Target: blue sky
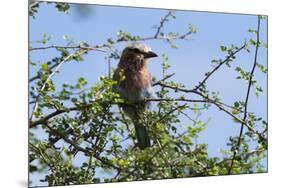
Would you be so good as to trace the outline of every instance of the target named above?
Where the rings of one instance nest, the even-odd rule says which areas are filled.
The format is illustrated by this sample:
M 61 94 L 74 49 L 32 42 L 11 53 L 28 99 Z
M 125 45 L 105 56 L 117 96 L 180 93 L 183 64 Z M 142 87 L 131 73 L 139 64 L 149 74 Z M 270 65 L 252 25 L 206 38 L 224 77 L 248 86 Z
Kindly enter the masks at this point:
M 172 79 L 185 85 L 190 89 L 204 77 L 204 73 L 211 69 L 211 60 L 223 58 L 226 56 L 220 50 L 220 45 L 228 45 L 232 44 L 240 46 L 247 40 L 256 36 L 246 31 L 250 28 L 255 30 L 257 26 L 257 17 L 252 15 L 229 14 L 187 11 L 176 11 L 176 19 L 165 24 L 164 31 L 172 31 L 182 33 L 187 32 L 189 23 L 196 27 L 197 33 L 189 37 L 189 40 L 179 41 L 175 41 L 179 49 L 171 49 L 168 43 L 161 41 L 146 41 L 146 44 L 150 45 L 154 52 L 160 55 L 165 53 L 169 58 L 169 62 L 172 66 L 168 73 L 177 73 Z M 85 18 L 80 18 L 74 5 L 70 8 L 70 14 L 64 14 L 57 11 L 51 3 L 40 7 L 35 19 L 30 18 L 30 24 L 29 37 L 30 41 L 41 40 L 43 33 L 53 36 L 50 44 L 60 45 L 64 44 L 63 35 L 67 35 L 72 37 L 78 41 L 85 41 L 91 45 L 102 44 L 110 37 L 115 38 L 117 32 L 121 29 L 136 35 L 145 36 L 153 36 L 156 30 L 153 28 L 167 12 L 167 10 L 120 7 L 89 5 L 92 13 Z M 235 136 L 239 134 L 240 124 L 235 124 L 230 117 L 214 108 L 206 112 L 200 117 L 204 120 L 211 118 L 206 129 L 200 136 L 199 142 L 208 143 L 208 149 L 210 156 L 219 156 L 219 150 L 226 147 L 226 143 L 230 135 Z M 84 76 L 90 85 L 98 80 L 98 76 L 107 75 L 107 66 L 103 53 L 97 52 L 90 52 L 85 58 L 84 63 L 77 63 L 73 62 L 63 65 L 61 72 L 54 77 L 55 84 L 60 84 L 66 82 L 71 83 L 75 83 L 78 77 Z M 245 81 L 234 79 L 237 75 L 233 68 L 222 67 L 219 71 L 217 71 L 207 83 L 208 89 L 219 92 L 221 98 L 225 103 L 230 104 L 238 100 L 245 100 L 247 84 Z M 266 75 L 256 69 L 255 78 L 263 88 L 264 92 L 257 98 L 252 89 L 249 102 L 249 111 L 254 111 L 257 115 L 267 119 L 267 94 Z M 251 54 L 244 51 L 238 54 L 233 67 L 239 66 L 250 72 L 254 59 L 253 47 Z M 54 50 L 44 50 L 31 52 L 31 59 L 37 61 L 42 61 L 53 57 L 58 53 Z M 161 79 L 161 58 L 154 58 L 149 66 L 151 74 L 157 78 Z M 258 58 L 258 62 L 267 67 L 267 52 L 265 48 L 260 48 Z M 261 41 L 267 43 L 267 24 L 266 20 L 262 20 L 261 25 Z M 118 49 L 123 49 L 126 43 L 117 44 Z M 34 75 L 34 70 L 30 68 L 30 76 Z M 112 66 L 116 67 L 118 61 L 113 61 Z M 38 179 L 37 175 L 32 178 Z M 37 45 L 33 43 L 33 48 Z

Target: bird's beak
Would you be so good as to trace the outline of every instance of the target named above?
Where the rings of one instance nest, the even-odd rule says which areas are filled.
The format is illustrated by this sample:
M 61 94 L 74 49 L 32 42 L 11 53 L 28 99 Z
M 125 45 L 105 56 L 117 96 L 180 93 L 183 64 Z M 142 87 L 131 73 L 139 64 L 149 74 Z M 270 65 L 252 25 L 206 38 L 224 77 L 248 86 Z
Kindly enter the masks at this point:
M 155 53 L 151 51 L 147 52 L 144 53 L 144 58 L 150 58 L 157 57 L 159 56 Z

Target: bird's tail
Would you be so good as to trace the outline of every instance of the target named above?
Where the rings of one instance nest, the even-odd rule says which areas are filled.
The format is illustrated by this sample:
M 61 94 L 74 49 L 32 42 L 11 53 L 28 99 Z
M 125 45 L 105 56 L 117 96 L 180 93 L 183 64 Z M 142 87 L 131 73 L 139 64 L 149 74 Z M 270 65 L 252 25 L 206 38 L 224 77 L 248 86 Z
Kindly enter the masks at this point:
M 150 139 L 148 135 L 148 133 L 146 127 L 139 123 L 135 122 L 134 125 L 135 125 L 136 137 L 137 137 L 138 145 L 141 148 L 139 149 L 144 149 L 151 146 Z

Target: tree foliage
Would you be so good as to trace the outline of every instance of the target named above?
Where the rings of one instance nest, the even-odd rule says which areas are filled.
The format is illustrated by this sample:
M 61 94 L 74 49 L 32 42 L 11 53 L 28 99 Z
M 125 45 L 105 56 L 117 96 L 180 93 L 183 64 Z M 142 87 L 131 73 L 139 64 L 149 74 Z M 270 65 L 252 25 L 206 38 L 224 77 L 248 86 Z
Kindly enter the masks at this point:
M 29 77 L 29 97 L 30 113 L 29 126 L 30 130 L 29 145 L 29 167 L 30 173 L 45 173 L 45 178 L 41 180 L 49 185 L 62 185 L 159 179 L 248 173 L 263 172 L 267 170 L 262 164 L 262 160 L 266 158 L 267 152 L 267 118 L 257 116 L 255 112 L 248 110 L 249 93 L 254 91 L 258 97 L 264 90 L 254 78 L 254 74 L 257 70 L 267 75 L 267 67 L 257 62 L 258 50 L 268 46 L 259 40 L 260 23 L 265 18 L 257 15 L 257 28 L 248 29 L 253 36 L 249 41 L 241 42 L 240 46 L 234 45 L 222 45 L 218 47 L 224 55 L 224 59 L 215 59 L 210 62 L 211 68 L 195 86 L 189 88 L 172 80 L 174 74 L 169 74 L 171 66 L 167 55 L 162 55 L 162 78 L 154 78 L 153 85 L 156 91 L 156 98 L 145 99 L 155 104 L 155 108 L 145 113 L 144 122 L 150 132 L 153 146 L 141 151 L 135 144 L 136 140 L 131 120 L 121 110 L 117 105 L 125 102 L 111 88 L 117 83 L 111 79 L 112 75 L 111 60 L 118 60 L 121 54 L 115 46 L 121 42 L 158 40 L 165 41 L 173 48 L 177 48 L 175 40 L 188 40 L 189 36 L 196 34 L 196 30 L 192 25 L 188 25 L 186 33 L 164 32 L 165 23 L 176 19 L 176 11 L 168 11 L 156 26 L 150 37 L 137 36 L 126 31 L 120 30 L 115 37 L 109 37 L 104 44 L 90 45 L 85 41 L 75 41 L 70 37 L 64 36 L 69 45 L 49 45 L 51 38 L 46 33 L 38 43 L 43 46 L 34 48 L 30 42 L 30 54 L 39 53 L 45 50 L 54 49 L 60 54 L 41 63 L 33 62 L 31 57 L 29 63 L 30 69 L 36 70 L 36 74 Z M 197 143 L 200 134 L 206 127 L 208 123 L 200 119 L 201 115 L 210 109 L 212 106 L 220 110 L 219 115 L 231 118 L 240 128 L 240 134 L 230 137 L 228 143 L 229 149 L 220 151 L 224 157 L 209 157 L 207 143 Z M 59 86 L 53 82 L 54 75 L 58 74 L 65 64 L 72 62 L 83 62 L 84 55 L 93 51 L 103 53 L 108 62 L 108 75 L 102 75 L 96 83 L 88 83 L 84 77 L 77 78 L 76 84 L 65 83 Z M 244 101 L 239 100 L 230 105 L 221 100 L 217 91 L 209 90 L 207 82 L 222 67 L 228 67 L 237 72 L 237 78 L 245 81 L 247 88 Z M 250 54 L 254 54 L 254 58 L 251 64 L 251 70 L 243 70 L 234 60 L 243 50 Z M 30 6 L 30 16 L 35 18 L 41 2 L 31 1 Z M 58 11 L 67 12 L 71 6 L 65 3 L 53 3 Z M 190 120 L 191 124 L 183 124 L 179 117 L 184 117 Z M 81 157 L 83 161 L 80 166 L 74 165 L 74 160 Z M 46 140 L 38 137 L 39 133 L 48 135 Z M 102 172 L 106 175 L 103 179 L 98 174 Z

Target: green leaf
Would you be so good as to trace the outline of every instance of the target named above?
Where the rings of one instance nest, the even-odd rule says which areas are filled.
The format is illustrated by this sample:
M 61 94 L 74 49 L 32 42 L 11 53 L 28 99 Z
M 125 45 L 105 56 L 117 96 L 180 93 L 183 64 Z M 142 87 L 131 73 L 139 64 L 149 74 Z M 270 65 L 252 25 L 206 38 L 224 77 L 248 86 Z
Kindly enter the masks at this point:
M 106 41 L 111 45 L 115 44 L 113 43 L 115 42 L 111 39 L 113 38 L 110 38 Z
M 263 15 L 259 15 L 259 18 L 262 19 L 267 19 L 267 16 Z
M 195 33 L 198 31 L 192 26 L 194 25 L 190 24 L 188 26 L 189 32 L 196 34 Z
M 44 71 L 48 71 L 48 64 L 44 63 L 45 64 L 41 64 L 41 69 Z
M 40 77 L 41 81 L 43 81 L 44 82 L 47 78 L 46 74 L 41 74 Z
M 71 102 L 76 103 L 78 101 L 77 98 L 73 97 L 72 99 L 71 97 Z
M 240 103 L 236 101 L 234 104 L 234 105 L 237 109 L 240 105 L 238 104 Z
M 240 113 L 240 111 L 235 108 L 234 108 L 231 113 L 234 115 L 236 115 Z
M 261 64 L 258 63 L 256 64 L 257 66 L 260 70 L 261 71 L 266 74 L 268 71 L 266 67 L 265 67 Z
M 190 138 L 187 136 L 183 136 L 183 138 L 182 138 L 184 142 L 190 144 L 191 142 Z
M 175 44 L 171 43 L 171 48 L 173 48 L 177 49 L 177 46 Z
M 223 52 L 227 50 L 227 47 L 225 46 L 220 46 L 220 50 Z
M 250 38 L 249 43 L 252 45 L 257 45 L 257 42 L 255 40 L 251 39 Z
M 256 34 L 257 32 L 257 31 L 252 29 L 248 29 L 248 32 Z
M 57 7 L 58 11 L 68 13 L 68 11 L 70 7 L 71 6 L 67 3 L 63 3 L 59 2 L 57 3 L 56 4 L 56 9 Z

